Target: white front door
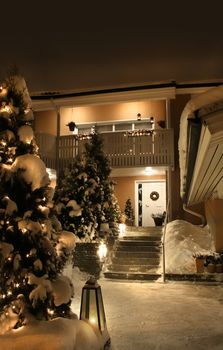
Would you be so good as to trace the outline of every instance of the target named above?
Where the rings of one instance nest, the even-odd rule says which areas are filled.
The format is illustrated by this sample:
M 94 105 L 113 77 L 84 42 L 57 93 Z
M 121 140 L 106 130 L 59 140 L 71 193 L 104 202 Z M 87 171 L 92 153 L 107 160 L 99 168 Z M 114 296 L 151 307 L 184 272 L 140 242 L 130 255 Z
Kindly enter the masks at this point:
M 153 182 L 147 182 L 137 183 L 138 193 L 138 226 L 155 226 L 154 221 L 151 214 L 156 214 L 160 213 L 160 214 L 166 211 L 166 185 L 165 181 L 155 181 Z

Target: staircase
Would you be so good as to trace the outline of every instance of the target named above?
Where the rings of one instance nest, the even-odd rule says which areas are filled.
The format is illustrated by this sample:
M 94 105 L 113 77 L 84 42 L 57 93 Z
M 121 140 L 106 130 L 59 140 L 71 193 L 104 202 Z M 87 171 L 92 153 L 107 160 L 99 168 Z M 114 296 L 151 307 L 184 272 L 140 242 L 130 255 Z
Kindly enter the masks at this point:
M 128 227 L 125 236 L 117 240 L 113 248 L 110 259 L 105 268 L 104 275 L 105 278 L 135 280 L 157 280 L 161 275 L 162 268 L 161 264 L 162 260 L 162 247 L 161 243 L 162 235 L 162 227 L 149 227 L 145 228 L 139 227 Z

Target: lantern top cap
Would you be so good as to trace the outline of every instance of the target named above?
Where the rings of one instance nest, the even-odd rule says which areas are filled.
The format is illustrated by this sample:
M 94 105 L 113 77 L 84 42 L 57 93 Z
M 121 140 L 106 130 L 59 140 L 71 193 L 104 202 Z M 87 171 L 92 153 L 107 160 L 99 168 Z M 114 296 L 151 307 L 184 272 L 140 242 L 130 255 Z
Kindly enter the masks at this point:
M 86 285 L 90 286 L 94 286 L 97 287 L 98 286 L 97 279 L 93 276 L 92 276 L 87 280 Z

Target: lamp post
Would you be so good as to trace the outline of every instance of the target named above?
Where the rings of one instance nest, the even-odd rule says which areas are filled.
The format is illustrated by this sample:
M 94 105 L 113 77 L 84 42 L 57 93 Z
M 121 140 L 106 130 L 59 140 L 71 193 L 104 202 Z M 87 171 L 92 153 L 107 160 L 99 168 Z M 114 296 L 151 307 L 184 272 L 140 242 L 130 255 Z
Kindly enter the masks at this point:
M 103 345 L 103 349 L 105 350 L 110 348 L 111 341 L 107 330 L 105 314 L 102 296 L 101 288 L 94 277 L 91 277 L 85 284 L 82 290 L 81 306 L 80 313 L 80 319 L 89 323 L 97 334 L 99 331 L 99 335 L 102 339 Z

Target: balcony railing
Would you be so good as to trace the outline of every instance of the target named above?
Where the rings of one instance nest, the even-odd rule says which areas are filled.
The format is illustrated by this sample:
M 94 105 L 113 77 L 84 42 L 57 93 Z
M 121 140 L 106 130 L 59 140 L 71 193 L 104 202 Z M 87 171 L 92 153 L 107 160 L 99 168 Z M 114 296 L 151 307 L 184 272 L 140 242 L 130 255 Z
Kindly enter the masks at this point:
M 111 165 L 113 167 L 130 167 L 153 166 L 167 166 L 174 167 L 173 129 L 156 129 L 151 136 L 125 136 L 125 132 L 113 132 L 103 133 L 104 143 L 104 151 L 110 159 Z M 56 137 L 44 134 L 36 134 L 37 143 L 40 149 L 40 153 L 42 158 L 48 167 L 52 167 L 58 169 L 62 169 L 68 166 L 76 155 L 81 153 L 84 149 L 84 145 L 87 141 L 78 141 L 72 136 L 61 136 L 56 142 Z

